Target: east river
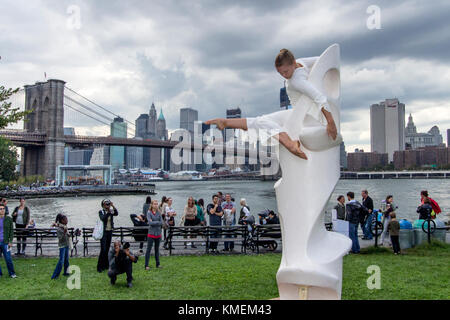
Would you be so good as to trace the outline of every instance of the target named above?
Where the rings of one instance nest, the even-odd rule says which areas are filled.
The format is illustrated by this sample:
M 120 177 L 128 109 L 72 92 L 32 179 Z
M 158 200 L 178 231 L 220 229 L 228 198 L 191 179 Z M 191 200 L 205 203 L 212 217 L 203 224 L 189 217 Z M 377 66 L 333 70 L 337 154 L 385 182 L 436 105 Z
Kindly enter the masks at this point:
M 419 204 L 421 190 L 428 190 L 431 197 L 438 202 L 443 212 L 439 217 L 447 221 L 450 217 L 450 179 L 419 179 L 383 180 L 340 180 L 327 205 L 325 220 L 331 220 L 329 213 L 336 202 L 337 196 L 341 194 L 345 195 L 349 190 L 355 192 L 357 200 L 361 200 L 360 193 L 362 189 L 367 189 L 374 202 L 376 208 L 380 207 L 381 201 L 389 194 L 394 195 L 394 201 L 398 207 L 397 217 L 412 220 L 417 219 L 416 209 Z M 162 181 L 155 182 L 157 195 L 151 197 L 160 200 L 163 195 L 172 197 L 174 209 L 178 214 L 177 220 L 181 218 L 188 196 L 192 196 L 196 199 L 203 198 L 206 206 L 211 200 L 211 196 L 218 191 L 231 194 L 235 199 L 239 209 L 239 200 L 245 197 L 253 215 L 267 208 L 277 211 L 275 192 L 273 188 L 275 181 Z M 27 204 L 31 210 L 31 217 L 35 220 L 37 227 L 48 227 L 59 212 L 68 216 L 70 227 L 93 227 L 97 221 L 100 208 L 100 203 L 104 197 L 74 197 L 67 198 L 28 199 Z M 120 214 L 115 220 L 115 226 L 131 226 L 130 214 L 141 212 L 145 197 L 141 195 L 119 195 L 110 197 Z M 298 205 L 293 209 L 302 215 L 302 203 L 309 201 L 298 194 Z M 10 213 L 18 203 L 16 200 L 11 200 L 8 204 Z

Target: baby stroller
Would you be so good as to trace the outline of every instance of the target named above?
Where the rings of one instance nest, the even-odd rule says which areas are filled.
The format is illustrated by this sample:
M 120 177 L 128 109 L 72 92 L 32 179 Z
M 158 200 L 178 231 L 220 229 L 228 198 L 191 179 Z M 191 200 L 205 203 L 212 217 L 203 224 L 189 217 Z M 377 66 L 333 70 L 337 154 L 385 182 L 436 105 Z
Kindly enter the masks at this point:
M 250 215 L 247 219 L 241 218 L 238 223 L 241 225 L 245 225 L 248 226 L 248 231 L 246 239 L 244 240 L 244 244 L 242 244 L 246 246 L 246 249 L 251 249 L 249 250 L 255 251 L 256 249 L 256 244 L 254 240 L 255 224 L 255 219 L 253 215 Z
M 134 227 L 142 227 L 133 229 L 132 234 L 132 235 L 135 240 L 135 241 L 140 242 L 140 251 L 142 254 L 143 250 L 143 247 L 144 243 L 147 239 L 148 228 L 141 228 L 144 227 L 148 227 L 148 223 L 142 221 L 137 218 L 138 215 L 134 214 L 130 214 L 130 218 L 132 222 Z M 145 220 L 146 222 L 146 217 Z

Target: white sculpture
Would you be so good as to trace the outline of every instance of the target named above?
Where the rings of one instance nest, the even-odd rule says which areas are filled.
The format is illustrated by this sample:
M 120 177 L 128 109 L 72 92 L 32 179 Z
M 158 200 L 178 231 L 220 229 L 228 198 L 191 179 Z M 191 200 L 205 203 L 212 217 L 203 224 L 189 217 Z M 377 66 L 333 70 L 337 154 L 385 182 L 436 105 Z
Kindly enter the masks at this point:
M 280 299 L 340 299 L 342 280 L 342 258 L 351 249 L 351 239 L 338 233 L 326 231 L 324 224 L 324 209 L 340 177 L 340 144 L 342 140 L 340 133 L 340 53 L 338 44 L 333 44 L 317 58 L 302 58 L 297 60 L 300 64 L 289 64 L 282 68 L 277 67 L 277 71 L 287 79 L 287 91 L 294 108 L 254 118 L 240 119 L 211 119 L 205 124 L 216 124 L 220 131 L 227 127 L 242 129 L 276 130 L 280 134 L 272 136 L 279 141 L 279 161 L 282 171 L 282 178 L 275 183 L 275 189 L 282 233 L 282 258 L 277 277 Z M 333 123 L 326 125 L 325 116 L 331 114 Z M 336 130 L 338 136 L 334 140 L 329 136 L 336 136 Z M 295 144 L 298 139 L 302 145 Z
M 308 160 L 299 159 L 280 144 L 279 160 L 283 175 L 275 184 L 277 202 L 282 232 L 282 258 L 277 277 L 280 299 L 340 299 L 342 280 L 342 258 L 351 249 L 351 240 L 338 233 L 325 231 L 324 222 L 324 209 L 340 177 L 340 152 L 339 145 L 342 140 L 340 133 L 334 142 L 327 134 L 325 126 L 305 113 L 313 102 L 308 96 L 302 95 L 294 106 L 285 126 L 291 138 L 299 137 Z M 339 134 L 340 131 L 340 53 L 338 44 L 333 44 L 316 60 L 310 72 L 308 80 L 326 95 Z

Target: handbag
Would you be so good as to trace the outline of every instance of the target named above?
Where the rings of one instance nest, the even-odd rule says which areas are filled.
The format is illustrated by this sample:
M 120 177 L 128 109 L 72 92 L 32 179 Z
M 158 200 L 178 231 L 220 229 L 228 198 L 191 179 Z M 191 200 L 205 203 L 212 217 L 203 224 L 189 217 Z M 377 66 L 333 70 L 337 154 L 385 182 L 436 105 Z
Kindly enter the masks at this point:
M 103 236 L 104 229 L 103 222 L 100 220 L 98 220 L 94 228 L 93 233 L 93 238 L 96 240 L 101 240 Z

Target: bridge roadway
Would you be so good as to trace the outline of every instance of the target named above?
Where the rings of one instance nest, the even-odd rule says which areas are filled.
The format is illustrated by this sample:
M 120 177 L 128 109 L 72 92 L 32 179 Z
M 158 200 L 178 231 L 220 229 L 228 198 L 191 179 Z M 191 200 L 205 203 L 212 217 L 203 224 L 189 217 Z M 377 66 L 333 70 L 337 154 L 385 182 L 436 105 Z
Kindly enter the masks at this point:
M 186 149 L 190 148 L 192 150 L 211 150 L 213 147 L 216 150 L 223 148 L 223 154 L 242 156 L 248 158 L 257 158 L 258 154 L 256 149 L 245 149 L 228 147 L 224 148 L 222 144 L 212 144 L 214 145 L 189 143 L 176 141 L 164 140 L 142 139 L 136 139 L 122 138 L 107 136 L 92 136 L 64 135 L 64 144 L 81 147 L 88 147 L 94 145 L 127 146 L 143 147 L 164 148 L 172 149 L 176 146 Z M 36 146 L 45 146 L 47 141 L 47 137 L 45 133 L 35 132 L 28 132 L 21 130 L 0 130 L 0 136 L 11 140 L 13 144 L 19 147 Z M 271 152 L 267 152 L 267 157 L 271 156 Z

